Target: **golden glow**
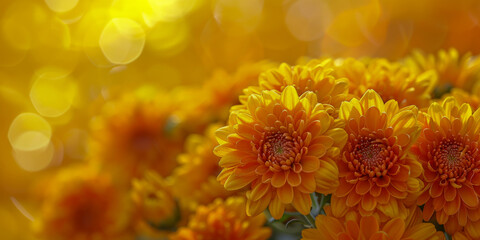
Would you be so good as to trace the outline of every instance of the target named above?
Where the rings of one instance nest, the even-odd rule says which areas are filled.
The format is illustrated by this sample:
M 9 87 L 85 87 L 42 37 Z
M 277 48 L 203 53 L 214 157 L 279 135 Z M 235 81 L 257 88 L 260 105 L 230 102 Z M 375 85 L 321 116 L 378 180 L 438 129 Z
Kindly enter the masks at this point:
M 106 58 L 111 62 L 115 64 L 127 64 L 136 60 L 141 54 L 143 50 L 145 42 L 145 33 L 142 27 L 136 22 L 127 18 L 114 18 L 105 26 L 100 37 L 99 45 Z
M 30 93 L 30 98 L 35 108 L 42 116 L 49 117 L 58 117 L 68 111 L 74 100 L 76 92 L 76 85 L 70 77 L 64 76 L 62 72 L 47 72 L 38 77 L 33 84 Z
M 52 133 L 52 129 L 49 123 L 45 119 L 38 115 L 33 113 L 22 113 L 15 118 L 11 124 L 8 132 L 8 136 L 11 146 L 16 150 L 27 151 L 31 151 L 46 148 L 50 142 L 50 140 Z
M 79 0 L 45 0 L 46 3 L 50 9 L 56 12 L 66 12 L 71 10 L 77 5 Z

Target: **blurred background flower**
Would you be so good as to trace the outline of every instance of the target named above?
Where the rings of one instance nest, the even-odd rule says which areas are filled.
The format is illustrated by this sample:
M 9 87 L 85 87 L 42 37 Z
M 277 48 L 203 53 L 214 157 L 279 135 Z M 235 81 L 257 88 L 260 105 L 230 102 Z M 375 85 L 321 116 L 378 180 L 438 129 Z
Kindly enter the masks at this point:
M 228 119 L 230 106 L 240 103 L 238 97 L 247 86 L 261 88 L 280 80 L 274 78 L 298 62 L 307 66 L 299 82 L 310 82 L 325 88 L 326 95 L 339 94 L 338 98 L 332 99 L 317 91 L 318 99 L 338 107 L 339 101 L 361 96 L 369 88 L 375 89 L 385 100 L 394 99 L 402 106 L 410 103 L 426 108 L 431 98 L 441 98 L 446 91 L 460 102 L 469 103 L 475 109 L 479 107 L 480 86 L 473 81 L 479 77 L 480 63 L 476 57 L 480 52 L 480 2 L 473 0 L 452 1 L 374 0 L 129 0 L 2 0 L 0 4 L 0 166 L 0 230 L 4 239 L 57 239 L 52 230 L 60 220 L 71 224 L 79 218 L 73 211 L 90 202 L 70 202 L 55 213 L 51 208 L 72 196 L 94 195 L 96 199 L 107 199 L 100 208 L 112 211 L 125 207 L 110 204 L 110 196 L 128 199 L 126 205 L 143 202 L 148 188 L 156 196 L 172 196 L 179 207 L 207 205 L 210 199 L 230 196 L 213 181 L 220 170 L 213 165 L 211 124 L 222 123 Z M 116 223 L 111 226 L 92 230 L 86 226 L 80 239 L 89 234 L 118 237 L 123 229 L 137 227 L 149 237 L 186 226 L 189 216 L 183 216 L 166 230 L 144 225 L 140 226 L 106 215 L 101 221 Z M 317 70 L 331 69 L 319 84 L 311 79 Z M 146 170 L 155 170 L 159 180 L 144 179 Z M 187 189 L 192 189 L 193 202 L 177 201 L 188 194 Z M 347 87 L 342 79 L 351 77 L 349 96 L 344 96 Z M 76 238 L 71 229 L 63 229 L 64 237 Z M 138 217 L 143 210 L 131 207 L 132 216 Z M 175 182 L 182 185 L 181 189 L 164 190 L 172 187 Z M 344 63 L 352 67 L 339 70 L 335 67 Z M 329 56 L 331 61 L 307 60 Z M 37 234 L 28 229 L 28 225 L 36 226 Z M 209 188 L 209 196 L 199 194 Z M 363 61 L 348 58 L 369 57 Z M 268 74 L 260 74 L 274 67 Z M 394 95 L 397 90 L 405 94 Z

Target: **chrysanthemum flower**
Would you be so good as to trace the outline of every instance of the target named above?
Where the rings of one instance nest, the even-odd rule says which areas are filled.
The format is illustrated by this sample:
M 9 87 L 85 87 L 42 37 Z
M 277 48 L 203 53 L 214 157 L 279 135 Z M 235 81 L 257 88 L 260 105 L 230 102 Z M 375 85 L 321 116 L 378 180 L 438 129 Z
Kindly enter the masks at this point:
M 470 53 L 460 55 L 457 50 L 453 49 L 448 50 L 441 50 L 435 55 L 431 54 L 427 55 L 419 51 L 414 51 L 411 56 L 406 58 L 406 64 L 411 68 L 413 68 L 419 71 L 434 70 L 438 73 L 438 85 L 435 93 L 436 97 L 440 97 L 444 93 L 448 92 L 451 87 L 455 87 L 467 90 L 472 87 L 480 70 L 480 59 L 474 59 Z
M 346 141 L 346 135 L 341 120 L 335 120 L 329 115 L 327 110 L 332 110 L 330 105 L 318 104 L 316 95 L 312 92 L 306 92 L 299 97 L 293 86 L 288 86 L 281 93 L 275 90 L 250 95 L 245 107 L 233 112 L 230 117 L 228 126 L 221 128 L 217 131 L 217 139 L 221 145 L 215 148 L 215 153 L 221 157 L 219 164 L 223 169 L 218 178 L 227 190 L 237 190 L 248 186 L 247 199 L 247 215 L 256 215 L 262 212 L 268 206 L 273 217 L 279 219 L 283 214 L 286 204 L 292 204 L 301 214 L 309 214 L 311 206 L 311 199 L 309 194 L 317 191 L 323 193 L 331 193 L 338 185 L 338 170 L 334 161 Z
M 221 126 L 217 124 L 213 124 L 206 130 L 205 135 L 201 135 L 193 134 L 188 137 L 185 143 L 185 152 L 178 156 L 179 165 L 170 177 L 175 187 L 173 189 L 174 195 L 184 204 L 189 205 L 186 207 L 193 210 L 199 205 L 204 205 L 212 202 L 217 198 L 226 198 L 234 193 L 225 189 L 216 179 L 217 176 L 221 169 L 218 165 L 218 157 L 213 154 L 214 147 L 218 144 L 215 137 L 215 131 Z
M 80 166 L 79 168 L 67 169 L 62 170 L 52 182 L 47 191 L 46 195 L 41 211 L 40 219 L 34 223 L 40 237 L 45 239 L 66 240 L 105 239 L 122 239 L 127 235 L 126 228 L 128 227 L 130 216 L 129 200 L 127 192 L 114 185 L 111 178 L 107 175 L 100 175 L 97 170 Z
M 171 187 L 164 179 L 154 172 L 146 172 L 144 178 L 140 179 L 134 179 L 132 182 L 131 196 L 137 212 L 141 221 L 145 221 L 156 226 L 170 226 L 174 224 L 178 216 L 177 207 Z
M 442 232 L 437 232 L 434 225 L 430 223 L 422 223 L 421 218 L 414 218 L 419 209 L 417 209 L 410 212 L 409 216 L 407 221 L 399 217 L 392 218 L 382 224 L 375 216 L 363 216 L 353 213 L 349 215 L 346 219 L 340 220 L 332 216 L 318 215 L 315 222 L 316 229 L 306 229 L 302 231 L 302 240 L 357 240 L 361 239 L 370 240 L 378 240 L 382 239 L 395 240 L 434 240 L 441 240 L 445 238 Z
M 102 114 L 93 120 L 92 125 L 92 139 L 91 143 L 92 151 L 92 159 L 100 162 L 107 166 L 119 171 L 129 185 L 131 177 L 141 177 L 146 170 L 153 170 L 159 173 L 163 176 L 168 176 L 176 165 L 176 157 L 181 151 L 181 135 L 178 131 L 176 119 L 173 113 L 175 108 L 168 96 L 164 93 L 158 93 L 155 98 L 142 98 L 134 94 L 126 95 L 121 100 L 108 102 L 104 108 Z
M 434 71 L 415 71 L 405 66 L 398 62 L 389 62 L 388 60 L 379 58 L 356 60 L 358 59 L 349 58 L 345 59 L 340 59 L 336 61 L 336 69 L 335 74 L 340 77 L 346 77 L 350 80 L 349 93 L 355 97 L 359 98 L 369 89 L 375 90 L 382 98 L 385 102 L 392 99 L 397 101 L 400 107 L 415 105 L 421 108 L 429 106 L 432 91 L 437 79 L 437 77 Z
M 263 90 L 276 90 L 281 91 L 288 86 L 294 86 L 299 95 L 300 95 L 307 91 L 311 91 L 316 94 L 318 103 L 329 104 L 336 108 L 340 106 L 341 102 L 348 98 L 348 79 L 344 78 L 336 78 L 333 74 L 334 69 L 333 66 L 332 59 L 324 59 L 322 60 L 312 60 L 304 65 L 290 66 L 285 63 L 281 64 L 278 68 L 269 70 L 261 74 L 258 81 L 259 85 L 250 87 L 243 91 L 247 94 L 240 96 L 240 101 L 245 104 L 249 95 L 255 93 L 259 93 Z
M 421 164 L 409 156 L 409 148 L 418 136 L 420 128 L 417 122 L 417 109 L 413 106 L 400 109 L 395 99 L 384 103 L 380 96 L 373 90 L 368 90 L 360 100 L 353 99 L 349 102 L 344 102 L 340 108 L 340 118 L 345 121 L 346 125 L 345 129 L 349 137 L 343 152 L 343 158 L 337 161 L 340 174 L 340 183 L 331 200 L 333 205 L 343 206 L 354 209 L 364 215 L 369 215 L 375 212 L 383 214 L 391 218 L 396 217 L 406 217 L 406 210 L 404 200 L 408 194 L 418 191 L 422 183 L 418 178 L 422 171 Z
M 480 176 L 479 172 L 480 160 L 480 155 L 478 147 L 478 142 L 480 138 L 480 131 L 478 127 L 480 119 L 480 109 L 473 113 L 468 104 L 459 105 L 452 96 L 444 100 L 442 104 L 434 103 L 428 108 L 428 114 L 422 114 L 419 119 L 423 126 L 422 133 L 412 150 L 418 157 L 424 168 L 423 180 L 426 185 L 417 201 L 420 206 L 424 204 L 423 215 L 425 220 L 429 220 L 434 213 L 439 224 L 445 224 L 446 231 L 451 234 L 458 230 L 461 226 L 465 226 L 468 222 L 480 220 L 479 196 L 480 192 Z
M 245 213 L 246 204 L 244 198 L 238 197 L 231 197 L 224 201 L 218 198 L 214 203 L 207 206 L 200 206 L 195 213 L 190 219 L 187 227 L 181 228 L 169 238 L 172 240 L 243 240 L 265 240 L 269 238 L 271 234 L 271 229 L 263 226 L 265 222 L 265 217 L 261 215 L 254 217 L 248 217 Z

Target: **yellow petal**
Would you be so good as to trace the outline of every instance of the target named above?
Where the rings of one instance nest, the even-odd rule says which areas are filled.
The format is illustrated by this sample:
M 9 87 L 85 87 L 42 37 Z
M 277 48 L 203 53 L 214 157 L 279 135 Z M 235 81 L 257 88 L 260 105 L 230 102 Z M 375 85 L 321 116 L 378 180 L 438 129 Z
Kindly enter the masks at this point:
M 385 112 L 385 108 L 384 103 L 382 99 L 378 93 L 371 89 L 370 89 L 366 91 L 360 100 L 360 103 L 363 109 L 364 114 L 370 107 L 377 107 L 380 111 L 381 112 Z
M 284 106 L 285 107 L 290 110 L 293 110 L 298 103 L 299 102 L 299 98 L 296 89 L 292 86 L 287 86 L 282 92 L 281 97 L 281 101 Z
M 281 202 L 277 195 L 274 195 L 269 205 L 269 209 L 270 213 L 274 219 L 280 219 L 283 215 L 285 206 Z

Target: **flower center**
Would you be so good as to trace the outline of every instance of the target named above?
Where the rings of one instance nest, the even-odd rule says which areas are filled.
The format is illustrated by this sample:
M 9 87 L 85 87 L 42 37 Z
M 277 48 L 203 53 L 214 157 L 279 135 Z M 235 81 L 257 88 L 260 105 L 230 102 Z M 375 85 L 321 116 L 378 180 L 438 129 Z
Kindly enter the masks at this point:
M 367 136 L 360 136 L 352 140 L 347 144 L 346 159 L 349 169 L 355 172 L 356 177 L 365 176 L 374 177 L 374 176 L 378 177 L 386 175 L 389 168 L 397 161 L 398 157 L 392 150 L 387 141 L 387 139 L 380 139 Z
M 273 171 L 288 170 L 291 168 L 292 164 L 299 161 L 303 151 L 301 151 L 300 146 L 296 138 L 293 138 L 289 133 L 279 132 L 267 132 L 263 134 L 263 138 L 260 142 L 258 150 L 258 159 Z
M 469 142 L 459 138 L 457 139 L 445 138 L 433 149 L 432 158 L 429 164 L 432 168 L 438 172 L 441 180 L 440 185 L 446 185 L 448 181 L 460 183 L 466 181 L 466 175 L 478 165 L 478 156 L 476 148 L 470 146 Z

